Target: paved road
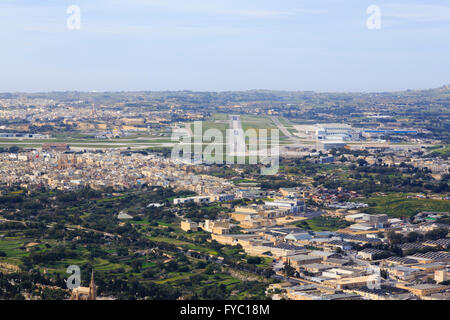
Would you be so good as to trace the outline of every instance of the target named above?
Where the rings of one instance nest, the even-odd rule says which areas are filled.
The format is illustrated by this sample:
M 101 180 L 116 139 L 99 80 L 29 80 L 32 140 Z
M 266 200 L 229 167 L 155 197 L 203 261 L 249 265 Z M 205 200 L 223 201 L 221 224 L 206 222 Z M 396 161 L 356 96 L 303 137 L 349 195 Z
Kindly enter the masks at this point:
M 194 135 L 192 130 L 191 123 L 186 123 L 185 126 L 185 128 L 189 136 L 189 137 L 193 137 Z
M 309 144 L 306 144 L 300 140 L 300 139 L 289 132 L 285 126 L 279 121 L 278 117 L 270 116 L 271 119 L 282 133 L 290 139 L 293 144 L 289 146 L 296 147 L 310 147 L 313 145 Z
M 292 138 L 296 138 L 286 129 L 286 127 L 280 122 L 278 117 L 270 116 L 271 119 L 282 133 L 286 136 L 292 139 Z

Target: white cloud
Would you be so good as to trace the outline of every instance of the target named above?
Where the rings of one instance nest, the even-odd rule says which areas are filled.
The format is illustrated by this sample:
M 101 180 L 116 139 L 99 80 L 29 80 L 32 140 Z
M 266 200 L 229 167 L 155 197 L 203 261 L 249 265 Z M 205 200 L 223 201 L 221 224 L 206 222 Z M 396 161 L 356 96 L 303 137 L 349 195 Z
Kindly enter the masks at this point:
M 301 8 L 290 8 L 281 4 L 281 3 L 274 1 L 275 2 L 253 1 L 250 6 L 249 1 L 238 0 L 181 0 L 127 0 L 127 6 L 132 6 L 151 7 L 168 10 L 176 12 L 181 12 L 195 14 L 212 14 L 216 15 L 249 17 L 262 18 L 281 17 L 295 15 L 301 13 L 319 13 L 324 11 Z M 117 5 L 122 5 L 124 1 L 118 0 L 110 0 L 110 4 Z M 266 4 L 271 3 L 270 7 Z M 283 9 L 278 8 L 283 7 Z
M 382 7 L 382 13 L 383 17 L 390 19 L 401 21 L 409 21 L 422 23 L 427 22 L 450 22 L 450 6 L 446 5 L 427 5 L 411 4 L 388 4 Z

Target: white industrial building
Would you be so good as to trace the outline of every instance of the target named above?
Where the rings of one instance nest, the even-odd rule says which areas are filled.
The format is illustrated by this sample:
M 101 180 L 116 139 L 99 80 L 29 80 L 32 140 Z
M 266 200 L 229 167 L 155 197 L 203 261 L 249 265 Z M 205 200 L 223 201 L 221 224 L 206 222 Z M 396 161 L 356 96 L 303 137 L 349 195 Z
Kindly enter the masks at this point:
M 326 124 L 317 124 L 315 125 L 316 129 L 315 133 L 317 138 L 320 139 L 325 139 L 329 136 L 335 136 L 337 135 L 341 137 L 347 137 L 351 138 L 353 130 L 351 126 L 347 124 L 333 123 L 330 123 Z

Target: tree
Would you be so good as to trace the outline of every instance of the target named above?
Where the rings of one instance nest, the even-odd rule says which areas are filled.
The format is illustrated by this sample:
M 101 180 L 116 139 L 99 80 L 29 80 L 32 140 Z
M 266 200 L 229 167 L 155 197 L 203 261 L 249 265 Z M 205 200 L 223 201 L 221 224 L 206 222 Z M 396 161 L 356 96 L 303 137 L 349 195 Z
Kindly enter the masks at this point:
M 19 147 L 15 146 L 11 146 L 9 149 L 9 153 L 16 153 L 20 150 Z
M 295 268 L 291 267 L 289 264 L 285 263 L 284 266 L 284 270 L 285 274 L 287 277 L 291 277 L 294 276 L 295 272 L 296 272 Z
M 263 276 L 267 278 L 269 278 L 276 273 L 271 269 L 273 268 L 266 268 L 262 273 Z
M 398 233 L 397 233 L 394 231 L 390 231 L 389 233 L 388 231 L 387 238 L 388 240 L 391 245 L 396 244 L 400 244 L 404 242 L 404 238 L 402 234 Z
M 358 165 L 362 167 L 363 166 L 367 166 L 367 164 L 368 164 L 366 160 L 360 158 L 360 159 L 357 160 Z
M 409 233 L 408 233 L 406 237 L 409 243 L 410 242 L 415 242 L 423 238 L 423 237 L 420 233 L 413 231 Z
M 439 228 L 430 231 L 425 234 L 425 238 L 431 240 L 436 240 L 441 239 L 446 237 L 448 233 L 448 229 L 446 228 Z
M 140 272 L 142 264 L 140 260 L 133 260 L 131 263 L 132 271 L 136 273 Z
M 260 264 L 262 261 L 263 260 L 259 257 L 250 257 L 247 259 L 247 263 L 250 264 Z

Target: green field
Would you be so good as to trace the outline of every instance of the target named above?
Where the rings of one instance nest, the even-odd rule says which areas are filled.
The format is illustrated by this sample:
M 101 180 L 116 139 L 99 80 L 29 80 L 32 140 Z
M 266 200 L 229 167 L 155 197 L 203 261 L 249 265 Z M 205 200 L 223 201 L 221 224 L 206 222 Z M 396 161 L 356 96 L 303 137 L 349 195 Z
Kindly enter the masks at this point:
M 216 113 L 212 115 L 213 119 L 216 120 L 227 120 L 228 118 L 228 114 L 218 113 Z
M 206 121 L 202 121 L 202 135 L 204 135 L 206 131 L 207 131 L 210 129 L 218 129 L 222 134 L 225 140 L 226 135 L 226 131 L 228 128 L 228 123 L 226 122 Z M 191 129 L 194 135 L 196 134 L 194 130 L 194 124 L 190 124 Z
M 4 252 L 6 255 L 6 257 L 0 258 L 0 262 L 3 261 L 10 263 L 16 264 L 20 264 L 20 258 L 29 254 L 25 251 L 20 248 L 24 245 L 24 241 L 20 239 L 16 239 L 8 238 L 6 239 L 1 239 L 0 242 L 0 252 Z
M 351 224 L 342 219 L 338 218 L 322 216 L 318 216 L 308 220 L 304 220 L 296 224 L 298 227 L 308 229 L 316 232 L 321 231 L 334 231 L 348 227 Z
M 260 130 L 258 129 L 275 129 L 277 128 L 273 121 L 270 118 L 262 116 L 252 116 L 245 115 L 241 116 L 242 127 L 244 131 L 248 130 L 249 129 L 254 129 L 258 131 Z
M 422 211 L 427 211 L 450 212 L 450 201 L 443 200 L 425 199 L 407 198 L 406 195 L 393 194 L 385 196 L 367 198 L 362 202 L 368 203 L 370 207 L 364 210 L 364 212 L 374 214 L 386 214 L 393 217 L 410 217 Z
M 446 158 L 450 157 L 450 146 L 437 146 L 429 148 L 430 151 L 432 151 L 432 154 L 440 156 Z
M 148 239 L 157 242 L 162 242 L 182 247 L 186 249 L 194 250 L 207 253 L 214 255 L 217 255 L 217 252 L 213 250 L 209 249 L 205 247 L 199 246 L 189 242 L 175 239 L 167 237 L 148 237 Z

